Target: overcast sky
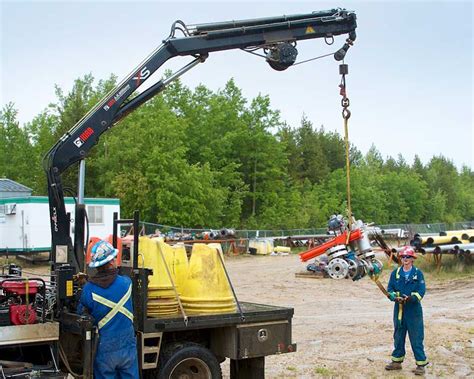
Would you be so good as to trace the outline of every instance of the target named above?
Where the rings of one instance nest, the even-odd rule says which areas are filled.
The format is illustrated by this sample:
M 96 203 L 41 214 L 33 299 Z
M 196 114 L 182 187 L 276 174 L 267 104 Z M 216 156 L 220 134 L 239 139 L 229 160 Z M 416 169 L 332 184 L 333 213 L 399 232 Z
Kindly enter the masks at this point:
M 176 19 L 192 24 L 310 12 L 343 6 L 356 12 L 358 18 L 357 41 L 346 57 L 350 72 L 347 78 L 348 96 L 351 100 L 350 139 L 364 154 L 374 144 L 384 157 L 402 154 L 410 164 L 417 153 L 425 164 L 432 156 L 441 154 L 453 161 L 459 169 L 463 164 L 474 168 L 473 97 L 473 6 L 471 1 L 390 1 L 349 1 L 329 2 L 307 1 L 174 2 L 90 1 L 63 2 L 11 1 L 1 0 L 1 75 L 0 106 L 13 101 L 18 109 L 21 123 L 28 122 L 54 100 L 54 83 L 68 92 L 76 79 L 90 72 L 97 79 L 105 79 L 113 72 L 121 80 L 169 35 L 171 25 Z M 331 57 L 296 66 L 282 72 L 273 71 L 262 58 L 237 50 L 211 54 L 208 60 L 183 76 L 181 81 L 192 88 L 201 83 L 213 90 L 221 89 L 230 78 L 234 78 L 246 98 L 250 99 L 260 94 L 269 95 L 273 106 L 291 126 L 298 126 L 303 114 L 316 125 L 343 134 L 339 89 L 338 63 Z M 320 39 L 299 42 L 299 61 L 335 51 L 344 43 L 345 36 L 339 36 L 331 47 Z M 176 70 L 188 62 L 189 58 L 175 58 L 163 66 L 155 76 L 161 76 L 164 69 Z

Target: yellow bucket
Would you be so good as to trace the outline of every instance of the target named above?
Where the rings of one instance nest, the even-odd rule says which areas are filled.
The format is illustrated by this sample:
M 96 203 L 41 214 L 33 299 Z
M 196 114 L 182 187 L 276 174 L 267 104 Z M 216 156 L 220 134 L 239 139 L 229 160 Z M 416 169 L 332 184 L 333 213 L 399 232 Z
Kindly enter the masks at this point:
M 190 313 L 205 313 L 230 312 L 235 311 L 235 307 L 233 295 L 223 267 L 218 255 L 216 254 L 222 254 L 217 247 L 212 247 L 205 244 L 194 244 L 191 257 L 189 264 L 187 279 L 183 286 L 181 297 L 185 311 L 190 311 Z
M 143 255 L 144 261 L 144 266 L 153 270 L 153 274 L 149 276 L 149 280 L 148 287 L 151 289 L 167 289 L 172 288 L 172 284 L 165 267 L 158 248 L 158 241 L 153 240 L 147 237 L 139 237 L 139 253 Z M 167 257 L 164 251 L 165 256 L 165 260 L 167 260 Z
M 187 255 L 184 244 L 171 245 L 170 248 L 173 256 L 172 265 L 171 263 L 170 271 L 176 286 L 180 290 L 186 280 L 188 273 L 188 260 Z
M 234 306 L 228 306 L 230 307 L 216 309 L 210 308 L 212 309 L 206 308 L 191 308 L 189 307 L 185 308 L 187 314 L 198 315 L 222 314 L 235 313 L 236 313 L 236 307 Z
M 291 253 L 291 248 L 286 246 L 276 246 L 274 249 L 275 252 L 278 252 Z

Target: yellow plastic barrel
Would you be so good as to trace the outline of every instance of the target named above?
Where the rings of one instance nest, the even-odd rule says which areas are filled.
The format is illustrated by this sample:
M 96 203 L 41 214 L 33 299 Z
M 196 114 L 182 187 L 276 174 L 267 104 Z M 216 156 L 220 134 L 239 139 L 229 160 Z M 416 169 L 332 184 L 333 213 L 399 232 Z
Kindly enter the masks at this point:
M 289 253 L 291 252 L 291 248 L 286 246 L 276 246 L 274 249 L 275 252 L 284 252 Z
M 165 264 L 169 267 L 173 265 L 174 253 L 171 248 L 159 239 L 151 239 L 147 237 L 140 237 L 139 242 L 139 253 L 143 256 L 144 262 L 144 266 L 153 270 L 153 274 L 149 276 L 148 289 L 148 293 L 147 312 L 148 316 L 167 315 L 178 313 L 178 303 L 174 289 L 169 275 L 166 269 Z M 160 251 L 160 247 L 165 259 L 164 263 Z M 173 277 L 170 270 L 171 278 Z
M 196 314 L 231 313 L 236 311 L 233 295 L 223 267 L 218 255 L 221 253 L 217 247 L 204 244 L 194 244 L 193 247 L 189 265 L 187 278 L 182 288 L 182 292 L 180 298 L 187 314 Z
M 206 245 L 212 249 L 216 249 L 220 254 L 222 258 L 224 257 L 223 252 L 222 245 L 219 243 L 210 243 Z
M 182 287 L 186 280 L 188 273 L 188 265 L 189 267 L 187 255 L 184 244 L 178 244 L 170 246 L 173 257 L 171 266 L 170 271 L 176 286 L 179 292 L 181 292 Z
M 144 261 L 144 266 L 154 271 L 149 277 L 148 289 L 167 289 L 172 288 L 172 284 L 170 279 L 168 275 L 159 251 L 157 242 L 147 237 L 139 237 L 139 253 L 142 254 Z
M 273 241 L 269 239 L 257 239 L 255 240 L 250 240 L 249 243 L 249 248 L 255 248 L 256 250 L 256 254 L 261 255 L 265 255 L 270 254 L 273 250 Z

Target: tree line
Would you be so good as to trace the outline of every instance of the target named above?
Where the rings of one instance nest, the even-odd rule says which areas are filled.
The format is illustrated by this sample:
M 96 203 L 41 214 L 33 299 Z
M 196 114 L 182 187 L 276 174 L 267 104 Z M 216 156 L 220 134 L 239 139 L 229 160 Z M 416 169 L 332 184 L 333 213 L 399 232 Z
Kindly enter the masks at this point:
M 86 197 L 120 197 L 122 216 L 128 217 L 139 208 L 143 221 L 200 228 L 228 226 L 239 228 L 283 229 L 323 227 L 332 213 L 344 213 L 347 205 L 344 139 L 337 133 L 318 126 L 303 116 L 300 125 L 292 127 L 282 120 L 279 111 L 272 108 L 269 97 L 261 95 L 247 100 L 233 80 L 229 80 L 223 89 L 214 92 L 202 85 L 192 90 L 178 81 L 171 84 L 165 92 L 149 101 L 102 136 L 86 162 Z M 459 172 L 450 160 L 440 155 L 423 164 L 417 155 L 411 164 L 401 156 L 384 158 L 374 145 L 364 156 L 355 146 L 350 145 L 352 209 L 358 219 L 379 224 L 404 223 L 450 222 L 474 219 L 474 172 L 466 165 Z M 17 119 L 15 104 L 5 104 L 0 113 L 0 177 L 6 177 L 33 188 L 33 195 L 47 195 L 46 177 L 41 164 L 44 153 L 117 83 L 116 76 L 96 82 L 91 74 L 76 80 L 72 89 L 66 93 L 56 86 L 56 101 L 47 107 L 31 121 L 21 126 Z M 63 176 L 63 184 L 68 187 L 77 188 L 77 168 L 72 166 Z

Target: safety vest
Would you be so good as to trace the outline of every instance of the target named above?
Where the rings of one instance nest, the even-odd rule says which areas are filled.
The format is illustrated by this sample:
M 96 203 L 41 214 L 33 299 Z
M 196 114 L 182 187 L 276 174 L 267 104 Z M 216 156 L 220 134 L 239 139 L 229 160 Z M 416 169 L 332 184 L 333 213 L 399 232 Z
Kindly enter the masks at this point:
M 130 299 L 132 291 L 132 284 L 130 284 L 127 291 L 120 300 L 116 303 L 105 298 L 95 293 L 92 293 L 92 299 L 100 304 L 101 304 L 111 309 L 102 319 L 98 321 L 98 325 L 99 331 L 103 327 L 110 321 L 112 320 L 114 316 L 120 313 L 128 317 L 133 323 L 133 314 L 129 310 L 124 307 L 124 304 Z

